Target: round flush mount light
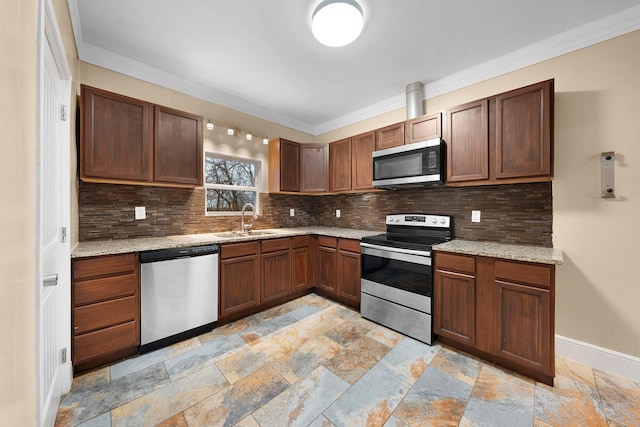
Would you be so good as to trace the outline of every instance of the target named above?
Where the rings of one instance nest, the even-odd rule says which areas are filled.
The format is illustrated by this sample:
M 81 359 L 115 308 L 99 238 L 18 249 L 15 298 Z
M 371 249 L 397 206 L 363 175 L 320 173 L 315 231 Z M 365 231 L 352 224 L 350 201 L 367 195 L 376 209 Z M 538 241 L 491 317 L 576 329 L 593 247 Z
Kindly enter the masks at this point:
M 316 7 L 312 15 L 312 30 L 315 37 L 319 42 L 327 46 L 334 47 L 338 47 L 347 45 L 357 39 L 363 29 L 364 19 L 362 10 L 359 4 L 354 0 L 325 0 Z

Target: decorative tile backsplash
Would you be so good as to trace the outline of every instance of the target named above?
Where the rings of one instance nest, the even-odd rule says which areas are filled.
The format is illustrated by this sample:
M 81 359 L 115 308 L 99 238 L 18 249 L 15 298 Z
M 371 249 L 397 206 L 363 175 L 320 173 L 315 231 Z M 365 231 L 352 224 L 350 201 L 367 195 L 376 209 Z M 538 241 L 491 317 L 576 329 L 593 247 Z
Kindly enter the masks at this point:
M 469 240 L 481 240 L 552 247 L 552 183 L 534 183 L 472 187 L 436 187 L 364 193 L 317 196 L 286 195 L 260 193 L 261 214 L 255 222 L 255 229 L 317 225 L 385 231 L 384 218 L 388 213 L 431 213 L 451 215 L 454 219 L 454 237 Z M 87 183 L 80 182 L 79 205 L 79 241 L 87 241 L 216 232 L 240 228 L 240 216 L 204 216 L 204 189 L 190 189 Z M 146 220 L 134 220 L 134 206 L 146 206 Z M 481 223 L 471 223 L 471 210 L 481 210 Z M 290 208 L 295 208 L 295 217 L 288 216 Z M 342 212 L 340 218 L 336 218 L 336 208 Z

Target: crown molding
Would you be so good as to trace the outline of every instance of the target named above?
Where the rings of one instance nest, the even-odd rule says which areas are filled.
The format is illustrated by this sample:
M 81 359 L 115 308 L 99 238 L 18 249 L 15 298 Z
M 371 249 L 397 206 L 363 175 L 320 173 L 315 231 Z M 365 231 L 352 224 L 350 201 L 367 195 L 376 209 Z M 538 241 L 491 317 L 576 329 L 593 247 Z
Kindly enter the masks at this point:
M 79 56 L 82 61 L 168 88 L 228 108 L 288 127 L 315 136 L 347 126 L 405 107 L 406 94 L 402 93 L 366 107 L 316 125 L 305 122 L 290 116 L 278 113 L 272 108 L 260 105 L 218 89 L 154 67 L 85 42 L 83 38 L 78 9 L 78 0 L 68 0 L 74 33 Z M 581 26 L 454 74 L 426 84 L 423 93 L 423 100 L 431 98 L 517 70 L 640 29 L 640 5 L 639 5 Z

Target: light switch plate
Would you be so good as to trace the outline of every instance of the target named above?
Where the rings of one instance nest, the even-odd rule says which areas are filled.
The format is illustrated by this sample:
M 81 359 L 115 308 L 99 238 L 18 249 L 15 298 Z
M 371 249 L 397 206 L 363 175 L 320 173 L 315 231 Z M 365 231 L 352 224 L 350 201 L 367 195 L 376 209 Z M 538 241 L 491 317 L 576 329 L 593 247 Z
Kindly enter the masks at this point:
M 290 211 L 290 216 L 293 217 L 295 216 L 295 209 L 291 208 Z
M 341 212 L 338 208 L 336 211 L 336 217 L 339 218 L 341 217 Z
M 471 221 L 474 222 L 479 223 L 481 220 L 481 211 L 477 210 L 472 210 Z
M 146 219 L 146 209 L 143 205 L 143 207 L 135 207 L 135 219 L 138 220 Z

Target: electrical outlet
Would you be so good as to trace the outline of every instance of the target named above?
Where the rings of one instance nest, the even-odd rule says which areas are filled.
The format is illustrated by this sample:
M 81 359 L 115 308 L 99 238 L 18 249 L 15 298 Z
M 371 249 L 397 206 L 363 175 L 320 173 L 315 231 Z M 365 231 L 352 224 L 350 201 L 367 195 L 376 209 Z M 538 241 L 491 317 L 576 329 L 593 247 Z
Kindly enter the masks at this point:
M 290 211 L 290 216 L 293 217 L 295 216 L 295 209 L 291 208 Z
M 471 219 L 472 223 L 473 222 L 479 223 L 481 220 L 481 211 L 477 210 L 472 210 Z
M 341 212 L 338 208 L 336 211 L 336 217 L 339 218 L 341 217 Z
M 146 219 L 146 209 L 143 205 L 143 207 L 135 207 L 135 219 L 138 220 Z

